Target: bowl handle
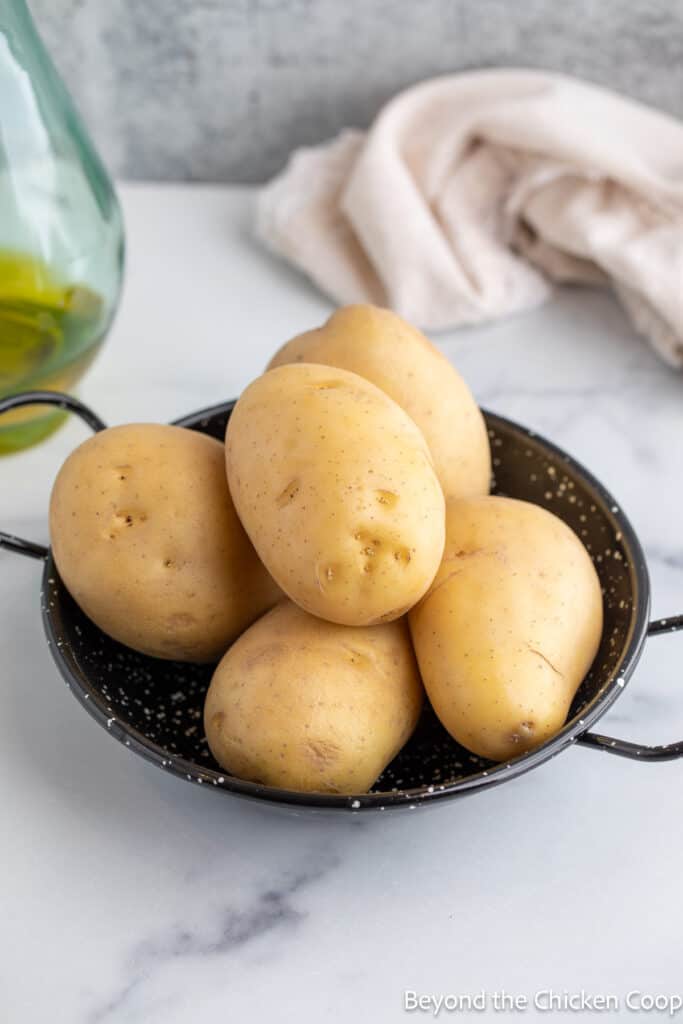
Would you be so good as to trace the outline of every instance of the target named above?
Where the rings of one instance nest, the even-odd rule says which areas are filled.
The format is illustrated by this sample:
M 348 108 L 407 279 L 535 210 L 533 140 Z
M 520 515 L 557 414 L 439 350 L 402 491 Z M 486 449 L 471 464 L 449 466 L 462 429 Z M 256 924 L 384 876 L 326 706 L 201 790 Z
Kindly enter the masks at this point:
M 0 415 L 11 410 L 30 405 L 45 405 L 52 406 L 75 413 L 96 433 L 106 428 L 106 424 L 91 410 L 78 400 L 67 394 L 51 391 L 28 391 L 0 399 Z M 18 537 L 0 530 L 0 547 L 30 557 L 43 560 L 47 557 L 49 549 L 44 546 Z
M 649 746 L 613 738 L 598 734 L 587 732 L 578 737 L 578 743 L 603 750 L 617 755 L 642 761 L 653 762 L 676 759 L 683 756 L 683 740 L 666 745 Z M 683 630 L 683 615 L 652 621 L 649 625 L 647 633 L 651 636 Z

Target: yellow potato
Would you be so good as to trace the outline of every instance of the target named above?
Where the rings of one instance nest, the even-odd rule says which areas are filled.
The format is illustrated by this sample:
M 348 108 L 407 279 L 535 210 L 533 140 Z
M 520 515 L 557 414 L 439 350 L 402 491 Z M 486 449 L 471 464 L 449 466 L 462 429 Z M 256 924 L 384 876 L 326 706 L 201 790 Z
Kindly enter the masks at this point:
M 214 757 L 225 770 L 244 779 L 290 790 L 349 794 L 366 792 L 412 734 L 422 707 L 423 693 L 405 619 L 375 627 L 344 627 L 317 619 L 286 600 L 266 614 L 240 637 L 218 665 L 207 694 L 204 713 L 205 734 Z
M 295 362 L 320 363 L 341 368 L 358 374 L 378 386 L 409 414 L 421 430 L 431 451 L 436 471 L 446 498 L 460 498 L 487 494 L 490 486 L 491 464 L 488 436 L 482 415 L 467 385 L 452 365 L 422 333 L 393 312 L 369 305 L 353 305 L 338 309 L 323 326 L 297 336 L 284 345 L 271 360 L 269 368 Z
M 570 528 L 550 512 L 525 502 L 497 496 L 448 502 L 446 547 L 441 567 L 427 595 L 410 614 L 410 627 L 422 677 L 430 700 L 443 725 L 459 743 L 479 755 L 496 760 L 510 759 L 543 743 L 564 725 L 572 699 L 596 655 L 602 631 L 603 613 L 600 583 L 588 553 Z
M 50 507 L 50 529 L 53 554 L 62 579 L 79 606 L 106 633 L 140 652 L 163 658 L 203 662 L 218 660 L 235 637 L 278 599 L 280 592 L 259 561 L 235 513 L 225 479 L 224 448 L 217 440 L 187 429 L 153 424 L 134 424 L 102 430 L 75 450 L 64 463 L 53 486 Z
M 445 504 L 426 443 L 412 420 L 382 391 L 354 373 L 318 365 L 298 364 L 273 369 L 251 384 L 239 400 L 229 420 L 226 438 L 227 477 L 237 512 L 265 566 L 287 595 L 304 609 L 327 620 L 347 625 L 370 625 L 400 617 L 425 593 L 437 571 L 444 545 Z

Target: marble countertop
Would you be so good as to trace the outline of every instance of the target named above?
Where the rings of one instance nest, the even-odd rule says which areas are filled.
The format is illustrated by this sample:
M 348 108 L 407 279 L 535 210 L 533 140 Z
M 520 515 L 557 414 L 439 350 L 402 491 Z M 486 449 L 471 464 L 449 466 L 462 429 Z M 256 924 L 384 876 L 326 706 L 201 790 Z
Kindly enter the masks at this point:
M 2 780 L 2 929 L 0 933 L 0 1017 L 9 1024 L 170 1024 L 230 1021 L 391 1022 L 404 1019 L 404 990 L 431 995 L 507 992 L 531 999 L 542 989 L 624 997 L 629 991 L 673 994 L 681 984 L 682 763 L 644 765 L 576 747 L 520 779 L 474 798 L 394 815 L 347 815 L 338 819 L 301 817 L 214 795 L 164 774 L 107 737 L 62 684 L 44 642 L 39 611 L 39 566 L 0 551 L 0 776 Z M 104 351 L 82 386 L 81 395 L 108 423 L 171 418 L 238 394 L 283 339 L 322 320 L 329 304 L 300 277 L 265 254 L 249 236 L 252 196 L 248 188 L 122 186 L 129 245 L 128 275 L 121 311 Z M 534 427 L 583 461 L 612 491 L 642 537 L 651 569 L 654 616 L 683 612 L 683 379 L 659 363 L 607 293 L 568 289 L 543 309 L 495 325 L 445 334 L 436 339 L 465 375 L 482 404 Z M 634 679 L 601 725 L 602 732 L 647 742 L 666 742 L 683 737 L 682 636 L 651 639 Z M 48 489 L 63 458 L 88 432 L 73 421 L 46 444 L 0 462 L 1 526 L 45 542 Z M 531 1006 L 523 1019 L 549 1016 Z

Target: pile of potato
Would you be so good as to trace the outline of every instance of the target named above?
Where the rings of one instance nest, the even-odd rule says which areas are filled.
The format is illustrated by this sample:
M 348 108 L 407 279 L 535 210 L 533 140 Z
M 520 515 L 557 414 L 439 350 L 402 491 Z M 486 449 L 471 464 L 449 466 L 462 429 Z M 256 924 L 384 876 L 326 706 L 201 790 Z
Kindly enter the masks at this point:
M 574 695 L 596 654 L 602 630 L 602 599 L 598 578 L 588 554 L 571 529 L 548 511 L 525 502 L 489 495 L 490 455 L 484 420 L 461 376 L 421 333 L 387 310 L 354 305 L 338 310 L 325 325 L 285 343 L 264 373 L 245 390 L 230 417 L 225 444 L 180 427 L 136 424 L 107 429 L 85 442 L 67 459 L 54 484 L 50 508 L 52 549 L 61 578 L 82 609 L 107 634 L 148 656 L 218 663 L 205 700 L 207 743 L 222 768 L 242 778 L 290 790 L 355 793 L 368 790 L 415 729 L 426 694 L 443 725 L 458 742 L 478 755 L 503 761 L 542 744 L 562 727 Z

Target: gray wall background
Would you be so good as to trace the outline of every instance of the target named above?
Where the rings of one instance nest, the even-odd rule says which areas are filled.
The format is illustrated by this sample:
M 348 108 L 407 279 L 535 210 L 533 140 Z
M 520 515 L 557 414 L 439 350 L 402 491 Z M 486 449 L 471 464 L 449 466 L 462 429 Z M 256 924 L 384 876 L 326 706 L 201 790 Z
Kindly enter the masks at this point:
M 328 138 L 344 125 L 366 126 L 384 101 L 400 88 L 432 74 L 482 66 L 517 65 L 555 69 L 606 84 L 683 117 L 683 4 L 678 0 L 162 0 L 29 0 L 35 19 L 111 170 L 129 178 L 261 181 L 281 167 L 292 147 Z

